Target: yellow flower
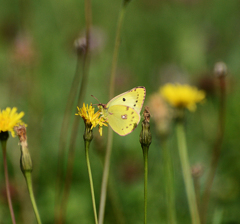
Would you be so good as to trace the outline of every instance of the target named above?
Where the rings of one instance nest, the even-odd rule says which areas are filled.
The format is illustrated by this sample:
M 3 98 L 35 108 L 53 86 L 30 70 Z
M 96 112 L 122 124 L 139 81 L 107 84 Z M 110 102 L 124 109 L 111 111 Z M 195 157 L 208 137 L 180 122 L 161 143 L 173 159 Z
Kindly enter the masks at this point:
M 188 85 L 175 84 L 171 84 L 169 83 L 160 88 L 160 93 L 166 101 L 168 101 L 172 106 L 180 108 L 187 108 L 191 111 L 195 111 L 196 109 L 196 103 L 201 102 L 205 97 L 205 92 L 197 89 L 196 87 L 192 87 Z
M 24 112 L 16 113 L 17 109 L 16 107 L 11 108 L 7 107 L 6 110 L 2 110 L 2 112 L 0 108 L 0 132 L 5 132 L 10 131 L 13 137 L 15 137 L 14 127 L 17 126 L 24 124 L 21 120 L 21 119 L 24 115 Z
M 82 117 L 86 125 L 87 124 L 91 124 L 91 129 L 92 129 L 98 125 L 99 125 L 99 132 L 102 137 L 102 125 L 107 126 L 107 122 L 103 117 L 98 117 L 101 115 L 99 111 L 98 110 L 95 114 L 94 112 L 95 108 L 91 107 L 93 106 L 91 104 L 88 108 L 88 104 L 86 107 L 85 104 L 84 102 L 82 108 L 77 107 L 78 111 L 78 113 L 74 115 L 78 115 Z M 104 123 L 105 121 L 106 123 Z

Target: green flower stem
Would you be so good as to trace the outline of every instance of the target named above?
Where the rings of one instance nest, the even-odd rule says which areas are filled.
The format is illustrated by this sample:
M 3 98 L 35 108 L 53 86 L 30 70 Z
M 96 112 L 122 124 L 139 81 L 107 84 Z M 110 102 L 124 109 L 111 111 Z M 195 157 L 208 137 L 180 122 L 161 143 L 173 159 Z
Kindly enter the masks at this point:
M 167 207 L 167 211 L 168 223 L 171 224 L 175 224 L 177 223 L 176 218 L 175 198 L 174 191 L 174 187 L 173 189 L 174 184 L 173 175 L 173 168 L 171 156 L 169 149 L 167 146 L 167 142 L 164 138 L 164 140 L 162 140 L 162 146 L 164 165 L 165 186 L 166 191 Z
M 149 147 L 145 146 L 142 146 L 143 151 L 144 163 L 144 224 L 148 223 L 147 222 L 147 191 L 148 175 L 148 151 Z
M 148 223 L 147 222 L 147 190 L 148 172 L 148 153 L 149 147 L 152 141 L 152 137 L 150 129 L 150 114 L 148 109 L 146 107 L 143 113 L 144 117 L 144 119 L 142 122 L 142 131 L 140 132 L 140 136 L 139 140 L 142 148 L 144 160 L 144 224 Z
M 105 160 L 103 172 L 100 201 L 99 212 L 99 224 L 103 224 L 104 222 L 105 206 L 106 202 L 107 188 L 108 179 L 110 166 L 110 161 L 112 148 L 113 136 L 113 132 L 109 127 L 108 132 L 108 140 L 107 144 Z M 123 1 L 122 8 L 121 8 L 118 20 L 114 50 L 113 55 L 112 66 L 111 71 L 110 82 L 109 97 L 111 100 L 114 96 L 115 81 L 115 77 L 118 59 L 119 52 L 119 48 L 121 40 L 120 38 L 121 36 L 121 30 L 127 5 L 128 1 L 124 0 Z
M 195 192 L 197 204 L 197 205 L 199 212 L 201 207 L 200 206 L 200 200 L 201 202 L 200 197 L 200 184 L 199 177 L 193 177 L 194 185 Z M 201 216 L 200 219 L 201 221 Z
M 4 140 L 1 141 L 3 154 L 4 171 L 5 176 L 6 188 L 8 204 L 11 216 L 12 222 L 14 224 L 16 224 L 14 212 L 12 204 L 11 196 L 10 191 L 9 181 L 8 172 L 7 164 L 6 151 L 6 141 Z
M 99 224 L 103 224 L 104 222 L 104 217 L 106 200 L 107 190 L 108 181 L 110 165 L 110 161 L 112 148 L 113 137 L 113 133 L 112 129 L 108 128 L 108 137 L 106 153 L 104 166 L 103 170 L 103 174 L 101 188 L 100 202 L 99 209 Z
M 32 185 L 32 181 L 31 172 L 25 172 L 24 174 L 26 181 L 30 197 L 32 204 L 35 214 L 37 221 L 38 224 L 41 224 L 41 220 L 40 217 L 36 203 L 33 191 Z
M 98 224 L 98 221 L 96 207 L 95 198 L 94 189 L 92 177 L 91 168 L 89 158 L 89 149 L 90 141 L 85 140 L 85 149 L 86 159 L 88 171 L 90 184 L 92 199 L 93 207 L 95 222 L 95 224 Z
M 199 212 L 198 211 L 196 199 L 193 182 L 191 174 L 190 164 L 188 159 L 188 155 L 186 141 L 185 133 L 182 121 L 178 121 L 176 127 L 178 143 L 179 154 L 182 168 L 183 176 L 185 184 L 186 191 L 190 212 L 191 216 L 192 224 L 200 224 Z

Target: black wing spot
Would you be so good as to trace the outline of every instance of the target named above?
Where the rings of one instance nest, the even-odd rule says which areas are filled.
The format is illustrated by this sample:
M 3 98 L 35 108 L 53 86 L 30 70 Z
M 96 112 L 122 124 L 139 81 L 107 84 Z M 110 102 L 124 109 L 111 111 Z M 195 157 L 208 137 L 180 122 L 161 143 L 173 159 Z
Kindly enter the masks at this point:
M 124 130 L 123 127 L 122 130 Z
M 133 114 L 134 114 L 134 112 L 130 113 Z
M 134 116 L 131 118 L 134 119 Z
M 124 99 L 123 97 L 123 101 L 126 101 L 125 97 Z
M 128 128 L 128 126 L 125 127 Z
M 132 126 L 132 124 L 129 124 L 129 126 Z
M 137 104 L 134 104 L 134 108 L 136 105 Z
M 139 100 L 136 100 L 136 104 L 138 101 Z
M 126 107 L 126 110 L 129 110 L 129 107 Z

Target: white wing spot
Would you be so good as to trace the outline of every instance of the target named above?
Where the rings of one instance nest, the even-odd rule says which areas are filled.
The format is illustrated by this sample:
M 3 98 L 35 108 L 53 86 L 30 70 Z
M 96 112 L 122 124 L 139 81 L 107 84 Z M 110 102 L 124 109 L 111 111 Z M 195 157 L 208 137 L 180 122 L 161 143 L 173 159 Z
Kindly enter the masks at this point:
M 120 117 L 123 119 L 127 119 L 127 114 L 125 114 Z

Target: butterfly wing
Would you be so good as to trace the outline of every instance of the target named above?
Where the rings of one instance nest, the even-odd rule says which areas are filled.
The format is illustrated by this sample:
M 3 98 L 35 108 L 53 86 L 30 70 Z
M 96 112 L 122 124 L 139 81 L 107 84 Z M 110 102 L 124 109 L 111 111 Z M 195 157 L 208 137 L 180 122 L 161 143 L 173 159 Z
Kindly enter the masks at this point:
M 132 108 L 129 107 L 124 105 L 114 105 L 108 108 L 108 110 L 107 119 L 112 129 L 117 133 L 122 136 L 124 136 L 132 132 L 137 126 L 140 120 L 140 116 L 138 112 Z
M 142 87 L 136 87 L 130 90 L 115 97 L 111 100 L 109 102 L 106 106 L 108 108 L 110 108 L 115 105 L 124 105 L 130 108 L 132 108 L 139 114 L 142 108 L 144 100 L 145 100 L 146 92 L 146 91 L 145 87 L 141 86 Z

